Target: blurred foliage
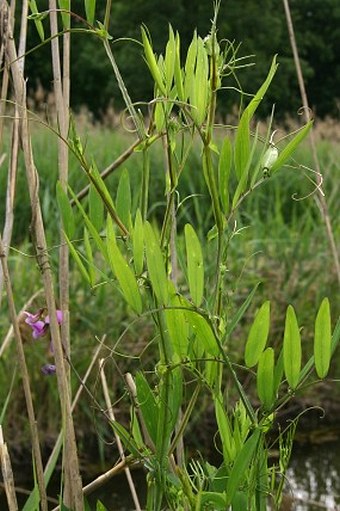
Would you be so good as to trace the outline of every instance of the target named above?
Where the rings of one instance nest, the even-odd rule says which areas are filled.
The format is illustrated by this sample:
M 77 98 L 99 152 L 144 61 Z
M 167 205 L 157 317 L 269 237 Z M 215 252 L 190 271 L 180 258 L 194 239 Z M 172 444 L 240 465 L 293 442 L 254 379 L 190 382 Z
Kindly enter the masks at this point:
M 258 115 L 267 116 L 273 102 L 277 103 L 277 117 L 298 110 L 301 104 L 291 49 L 289 43 L 283 4 L 266 0 L 259 3 L 254 0 L 232 1 L 222 0 L 219 17 L 219 37 L 235 41 L 235 45 L 241 44 L 239 56 L 254 55 L 251 59 L 257 66 L 239 70 L 238 78 L 244 92 L 254 93 L 263 79 L 274 54 L 279 54 L 280 70 Z M 131 39 L 140 40 L 140 25 L 145 24 L 152 34 L 155 52 L 162 52 L 168 36 L 168 22 L 181 33 L 182 51 L 186 51 L 195 28 L 202 37 L 208 34 L 212 12 L 212 2 L 199 0 L 174 0 L 170 3 L 153 0 L 137 0 L 132 3 L 116 0 L 112 6 L 110 32 L 114 38 L 113 49 L 133 101 L 149 100 L 152 96 L 152 84 L 143 61 L 141 45 Z M 339 97 L 340 63 L 337 53 L 340 43 L 340 4 L 337 0 L 290 0 L 291 10 L 310 103 L 320 118 L 329 115 L 337 118 L 339 112 Z M 122 105 L 120 95 L 102 45 L 97 38 L 83 34 L 75 34 L 72 39 L 72 105 L 75 110 L 85 104 L 99 118 L 112 102 L 118 110 Z M 27 56 L 26 72 L 30 79 L 29 87 L 35 91 L 39 79 L 45 90 L 51 89 L 50 49 L 48 44 Z M 240 99 L 238 94 L 227 89 L 220 99 L 219 108 L 223 115 Z M 32 48 L 40 42 L 33 23 L 30 23 L 28 48 Z M 75 0 L 71 3 L 73 12 L 83 16 L 83 1 Z M 105 2 L 98 3 L 96 19 L 103 21 Z M 41 0 L 38 5 L 41 10 L 47 9 L 47 0 Z M 238 84 L 231 76 L 229 86 L 233 87 Z M 79 26 L 79 21 L 74 21 L 74 26 Z M 132 38 L 127 41 L 119 38 Z

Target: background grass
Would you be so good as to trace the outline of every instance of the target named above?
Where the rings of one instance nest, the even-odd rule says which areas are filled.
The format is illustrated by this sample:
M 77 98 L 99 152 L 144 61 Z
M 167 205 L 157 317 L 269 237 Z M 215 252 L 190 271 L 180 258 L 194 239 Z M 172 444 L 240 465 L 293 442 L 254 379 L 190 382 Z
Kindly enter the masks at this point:
M 271 336 L 273 344 L 282 342 L 283 320 L 287 303 L 292 303 L 297 311 L 305 342 L 312 351 L 313 323 L 317 308 L 324 296 L 330 297 L 334 319 L 340 314 L 337 282 L 322 220 L 313 196 L 297 201 L 292 196 L 305 197 L 314 189 L 304 174 L 309 173 L 300 168 L 299 164 L 312 168 L 309 148 L 307 142 L 297 153 L 291 167 L 283 169 L 246 199 L 236 219 L 238 234 L 234 235 L 230 245 L 226 283 L 228 291 L 226 313 L 232 315 L 258 281 L 262 282 L 253 304 L 232 339 L 230 349 L 237 353 L 242 345 L 257 306 L 266 299 L 271 299 L 273 316 Z M 127 326 L 127 314 L 126 307 L 116 288 L 110 284 L 99 286 L 94 293 L 85 287 L 76 268 L 71 273 L 70 297 L 72 358 L 78 374 L 83 375 L 97 343 L 96 337 L 107 335 L 103 356 L 107 357 L 108 380 L 118 400 L 125 391 L 121 374 L 141 364 L 145 370 L 152 369 L 152 330 L 147 320 L 130 327 L 117 347 L 115 342 Z M 29 237 L 30 209 L 22 161 L 20 160 L 15 211 L 15 228 L 10 259 L 17 308 L 21 307 L 40 286 L 40 275 L 33 256 Z M 37 122 L 33 131 L 33 148 L 40 179 L 40 194 L 54 268 L 57 272 L 59 218 L 55 196 L 55 188 L 57 177 L 57 141 L 55 135 Z M 180 233 L 187 221 L 194 221 L 200 228 L 200 237 L 207 245 L 206 235 L 214 222 L 198 156 L 198 148 L 194 148 L 182 173 L 179 189 L 180 201 L 187 198 L 179 209 L 178 228 Z M 44 340 L 33 343 L 27 338 L 26 351 L 32 382 L 33 392 L 43 396 L 38 412 L 38 421 L 47 445 L 59 431 L 53 413 L 58 396 L 54 378 L 43 378 L 39 369 L 46 359 L 48 342 Z M 90 124 L 84 117 L 80 122 L 82 140 L 87 152 L 95 161 L 100 171 L 117 158 L 133 141 L 134 137 L 119 129 Z M 340 240 L 339 207 L 340 168 L 337 158 L 340 143 L 333 128 L 325 141 L 319 136 L 318 151 L 336 239 Z M 98 443 L 103 453 L 105 441 L 111 439 L 112 433 L 89 396 L 84 395 L 76 413 L 81 450 L 87 450 L 91 442 Z M 6 415 L 6 422 L 14 427 L 6 429 L 13 432 L 12 438 L 7 438 L 19 447 L 24 446 L 28 436 L 26 418 L 22 413 L 24 402 L 17 374 L 10 407 Z M 160 142 L 151 150 L 151 173 L 150 208 L 157 220 L 158 212 L 165 206 L 164 185 L 163 154 Z M 4 402 L 16 359 L 14 342 L 0 360 L 0 399 Z M 140 155 L 136 152 L 122 168 L 128 168 L 133 190 L 139 189 L 142 169 Z M 70 184 L 76 192 L 88 183 L 75 158 L 70 157 Z M 0 175 L 0 219 L 4 219 L 5 187 L 6 176 L 3 171 Z M 101 392 L 95 369 L 88 388 L 101 403 Z M 4 307 L 0 320 L 1 338 L 5 336 L 10 324 Z M 110 192 L 115 196 L 121 168 L 108 179 Z M 204 249 L 208 277 L 214 266 L 208 255 L 215 251 Z M 316 129 L 317 136 L 328 131 L 330 124 L 324 123 Z M 184 242 L 180 239 L 178 250 L 180 260 L 184 252 Z M 117 405 L 118 415 L 126 412 L 126 408 Z M 72 385 L 77 386 L 78 380 L 74 373 Z M 146 346 L 148 347 L 140 361 L 139 355 Z M 332 364 L 340 362 L 338 354 Z M 133 203 L 137 204 L 137 197 L 133 194 Z

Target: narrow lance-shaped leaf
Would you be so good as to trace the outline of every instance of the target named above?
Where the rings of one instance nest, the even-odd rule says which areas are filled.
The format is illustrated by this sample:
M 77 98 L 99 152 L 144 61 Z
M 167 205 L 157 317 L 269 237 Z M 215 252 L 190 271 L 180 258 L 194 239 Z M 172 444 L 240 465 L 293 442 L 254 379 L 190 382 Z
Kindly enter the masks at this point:
M 286 315 L 283 346 L 284 360 L 284 371 L 289 385 L 293 390 L 298 385 L 301 367 L 301 338 L 298 324 L 295 312 L 293 307 L 290 304 L 287 309 Z
M 271 348 L 267 348 L 261 355 L 259 359 L 257 371 L 257 390 L 258 396 L 265 409 L 268 410 L 272 407 L 274 398 L 274 350 Z
M 89 192 L 89 217 L 94 226 L 98 232 L 103 228 L 104 220 L 104 206 L 103 201 L 95 187 L 91 182 Z
M 150 223 L 146 221 L 144 230 L 146 257 L 149 276 L 155 296 L 160 304 L 167 305 L 168 301 L 168 283 L 165 268 L 165 264 L 159 242 Z
M 329 369 L 331 356 L 331 323 L 330 306 L 328 298 L 324 298 L 320 306 L 315 322 L 314 350 L 315 364 L 316 371 L 319 378 L 326 378 Z
M 174 75 L 174 71 L 176 55 L 176 45 L 174 33 L 172 28 L 169 23 L 169 38 L 168 42 L 166 46 L 165 57 L 165 68 L 166 84 L 165 84 L 167 96 L 169 97 L 172 86 Z
M 116 207 L 117 213 L 119 217 L 122 221 L 125 226 L 130 230 L 131 226 L 131 192 L 129 174 L 127 169 L 124 169 L 120 177 L 117 190 L 116 203 Z
M 250 152 L 250 133 L 249 122 L 250 122 L 248 109 L 243 112 L 237 130 L 235 140 L 234 157 L 236 178 L 240 181 L 245 170 L 247 166 Z
M 59 180 L 56 185 L 56 195 L 59 208 L 62 220 L 64 230 L 68 237 L 70 239 L 74 237 L 75 229 L 75 223 L 73 210 L 70 204 L 67 194 L 61 184 Z
M 176 33 L 176 40 L 175 38 L 176 46 L 175 62 L 174 67 L 174 78 L 177 91 L 178 99 L 181 101 L 185 101 L 184 87 L 183 78 L 183 73 L 181 68 L 180 53 L 180 38 L 178 33 Z
M 63 29 L 68 30 L 70 27 L 70 10 L 71 6 L 70 4 L 71 0 L 58 0 L 59 8 L 61 9 L 61 13 L 63 25 Z
M 309 121 L 297 134 L 286 146 L 280 153 L 278 157 L 272 166 L 270 170 L 271 174 L 274 174 L 277 170 L 281 168 L 292 155 L 295 150 L 302 141 L 308 134 L 313 124 L 313 121 Z
M 240 451 L 237 456 L 228 481 L 227 488 L 227 496 L 228 504 L 230 504 L 234 497 L 235 493 L 239 486 L 241 482 L 245 479 L 247 470 L 255 453 L 258 443 L 260 438 L 261 432 L 257 427 L 245 443 Z
M 146 61 L 152 76 L 159 90 L 160 90 L 161 94 L 166 95 L 166 91 L 163 80 L 162 75 L 157 63 L 148 35 L 145 28 L 141 26 L 142 39 Z
M 108 215 L 107 224 L 107 251 L 109 260 L 112 270 L 118 281 L 125 299 L 132 308 L 137 314 L 141 314 L 142 310 L 142 303 L 140 294 L 136 280 L 134 275 L 127 262 L 118 248 L 111 218 Z
M 156 442 L 157 432 L 158 412 L 158 408 L 155 396 L 142 372 L 138 372 L 135 379 L 137 394 L 138 404 L 142 413 L 143 419 L 149 435 L 151 439 L 154 443 Z
M 201 304 L 203 296 L 204 280 L 204 271 L 203 256 L 200 242 L 193 227 L 189 224 L 186 224 L 185 229 L 185 236 L 187 259 L 187 263 L 189 286 L 191 296 L 194 303 L 198 308 Z
M 76 205 L 84 220 L 86 226 L 101 253 L 107 261 L 107 252 L 105 244 L 97 230 L 86 213 L 83 207 L 77 198 L 70 186 L 68 188 L 71 195 Z
M 29 18 L 34 20 L 35 25 L 39 36 L 42 42 L 45 40 L 44 31 L 44 29 L 38 9 L 36 4 L 36 0 L 30 0 L 29 4 L 32 14 Z
M 94 286 L 95 282 L 96 275 L 94 266 L 94 262 L 93 253 L 89 236 L 88 231 L 85 226 L 84 229 L 84 244 L 86 255 L 88 262 L 88 272 L 90 279 L 92 288 Z
M 248 367 L 252 367 L 256 365 L 264 349 L 267 342 L 269 332 L 270 320 L 270 301 L 265 301 L 257 313 L 253 323 L 250 329 L 245 349 L 245 362 Z
M 219 348 L 214 334 L 211 327 L 205 317 L 193 310 L 187 310 L 186 313 L 188 320 L 188 322 L 191 326 L 196 336 L 196 340 L 200 347 L 204 349 L 207 353 L 213 356 L 217 356 L 219 352 Z
M 76 250 L 66 234 L 65 232 L 64 235 L 67 244 L 69 248 L 71 254 L 76 263 L 81 274 L 86 281 L 91 285 L 91 278 L 77 251 Z
M 144 250 L 144 227 L 141 213 L 139 208 L 136 213 L 134 229 L 133 228 L 132 240 L 133 254 L 135 271 L 137 275 L 141 275 L 143 270 Z
M 223 405 L 223 397 L 220 393 L 214 400 L 216 419 L 221 440 L 223 452 L 224 461 L 227 466 L 234 461 L 236 453 L 235 444 L 232 433 L 230 422 L 227 414 L 225 409 Z
M 223 209 L 224 214 L 228 216 L 229 210 L 229 181 L 232 162 L 232 145 L 229 137 L 225 137 L 223 143 L 219 160 L 218 170 L 219 182 L 219 187 L 221 202 Z
M 85 0 L 85 6 L 86 18 L 89 24 L 93 25 L 95 16 L 96 2 L 96 0 Z

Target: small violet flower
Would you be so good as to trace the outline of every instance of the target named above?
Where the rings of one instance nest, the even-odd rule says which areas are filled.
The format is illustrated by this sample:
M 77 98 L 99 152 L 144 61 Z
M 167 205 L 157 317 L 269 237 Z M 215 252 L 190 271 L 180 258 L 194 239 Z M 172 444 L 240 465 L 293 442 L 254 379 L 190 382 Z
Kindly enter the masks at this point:
M 23 312 L 26 316 L 25 322 L 32 328 L 32 335 L 35 340 L 43 336 L 47 333 L 50 323 L 50 319 L 49 315 L 44 317 L 44 309 L 39 309 L 36 314 L 32 314 L 26 311 Z M 46 364 L 40 369 L 44 375 L 50 375 L 55 374 L 56 368 L 54 364 Z M 61 310 L 56 310 L 56 315 L 57 321 L 60 326 L 63 320 L 63 314 Z M 53 355 L 53 351 L 54 353 L 52 341 L 50 344 L 50 350 Z
M 43 373 L 45 375 L 51 375 L 56 373 L 56 366 L 53 364 L 46 364 L 41 367 L 42 374 Z

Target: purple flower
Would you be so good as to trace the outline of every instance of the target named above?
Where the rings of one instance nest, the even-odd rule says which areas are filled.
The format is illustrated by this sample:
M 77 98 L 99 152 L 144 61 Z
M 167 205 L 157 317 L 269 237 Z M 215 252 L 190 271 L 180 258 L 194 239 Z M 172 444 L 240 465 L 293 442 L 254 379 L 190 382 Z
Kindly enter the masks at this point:
M 39 309 L 36 314 L 32 314 L 26 311 L 23 312 L 27 317 L 25 321 L 32 329 L 32 335 L 34 339 L 36 339 L 45 335 L 47 331 L 48 327 L 50 323 L 50 318 L 48 314 L 43 320 L 43 313 L 44 309 Z M 57 321 L 60 326 L 63 320 L 63 314 L 61 310 L 56 310 Z
M 62 323 L 63 319 L 63 315 L 62 311 L 57 309 L 56 312 L 57 321 L 59 325 Z M 50 319 L 48 314 L 45 318 L 45 324 L 50 324 Z
M 40 338 L 46 334 L 48 330 L 50 323 L 50 319 L 49 315 L 44 316 L 44 311 L 47 309 L 39 309 L 36 314 L 32 314 L 26 311 L 23 312 L 26 316 L 25 322 L 32 328 L 32 335 L 34 339 Z M 41 370 L 44 375 L 51 375 L 55 374 L 56 370 L 56 366 L 53 364 L 46 364 L 42 366 Z M 56 310 L 56 318 L 59 325 L 63 322 L 63 314 L 61 310 Z M 52 341 L 50 344 L 50 350 L 53 355 L 54 351 Z
M 32 335 L 34 339 L 36 339 L 44 335 L 45 335 L 47 329 L 46 328 L 46 323 L 40 319 L 41 317 L 41 310 L 39 310 L 36 314 L 32 314 L 28 312 L 24 311 L 24 314 L 27 316 L 25 320 L 25 323 L 29 325 L 32 329 Z
M 46 364 L 41 367 L 42 374 L 43 373 L 45 375 L 51 375 L 55 374 L 56 370 L 56 366 L 53 364 Z

